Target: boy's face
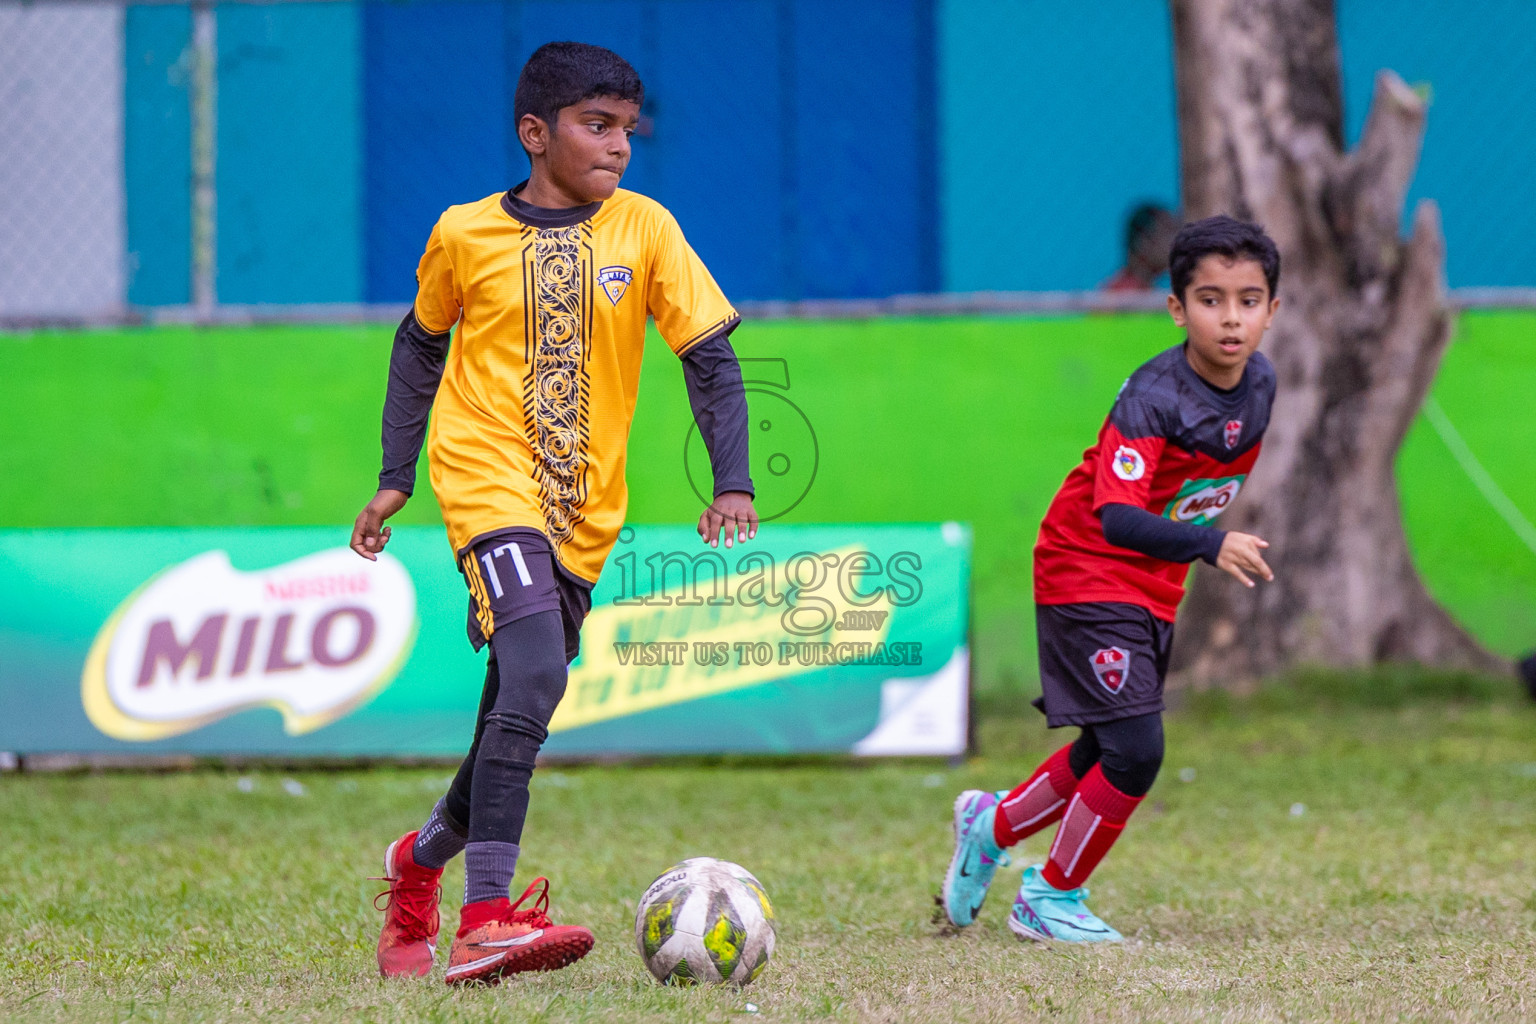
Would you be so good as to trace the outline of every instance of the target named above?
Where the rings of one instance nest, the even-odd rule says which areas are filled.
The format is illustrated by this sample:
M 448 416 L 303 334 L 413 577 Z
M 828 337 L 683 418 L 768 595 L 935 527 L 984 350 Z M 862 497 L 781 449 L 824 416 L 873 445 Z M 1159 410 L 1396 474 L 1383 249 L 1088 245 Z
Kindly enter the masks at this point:
M 538 172 L 540 160 L 549 184 L 578 205 L 609 199 L 617 187 L 631 156 L 630 138 L 639 120 L 639 106 L 631 101 L 612 96 L 598 96 L 560 109 L 552 126 L 532 115 L 525 115 L 519 127 L 521 140 Z
M 1218 254 L 1209 254 L 1200 259 L 1182 296 L 1169 295 L 1168 309 L 1176 324 L 1185 329 L 1189 340 L 1188 357 L 1193 368 L 1204 378 L 1222 387 L 1235 386 L 1278 308 L 1278 297 L 1271 297 L 1261 264 L 1251 259 L 1229 259 Z

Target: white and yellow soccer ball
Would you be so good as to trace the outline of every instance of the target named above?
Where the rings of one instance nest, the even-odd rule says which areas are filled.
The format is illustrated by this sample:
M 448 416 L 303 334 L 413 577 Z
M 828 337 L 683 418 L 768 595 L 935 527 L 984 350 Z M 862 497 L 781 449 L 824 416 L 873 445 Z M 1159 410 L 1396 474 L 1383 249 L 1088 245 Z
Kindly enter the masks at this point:
M 650 973 L 663 983 L 680 985 L 726 983 L 743 986 L 757 979 L 773 955 L 776 935 L 775 915 L 769 899 L 757 878 L 737 864 L 712 858 L 690 858 L 664 872 L 646 889 L 637 908 L 635 929 L 638 950 Z

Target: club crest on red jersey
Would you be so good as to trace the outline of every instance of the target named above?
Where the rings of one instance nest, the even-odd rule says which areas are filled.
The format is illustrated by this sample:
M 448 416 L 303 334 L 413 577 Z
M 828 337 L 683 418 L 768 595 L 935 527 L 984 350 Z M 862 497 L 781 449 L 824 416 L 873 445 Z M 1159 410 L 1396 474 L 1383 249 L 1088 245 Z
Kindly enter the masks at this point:
M 1098 681 L 1112 694 L 1117 694 L 1123 687 L 1129 674 L 1129 652 L 1119 646 L 1097 650 L 1091 657 L 1090 661 Z
M 623 266 L 607 266 L 599 269 L 597 275 L 597 282 L 602 288 L 612 304 L 616 306 L 625 293 L 632 280 L 632 272 L 630 268 Z
M 1225 445 L 1227 449 L 1231 449 L 1235 447 L 1240 439 L 1243 425 L 1241 420 L 1234 419 L 1226 422 L 1224 429 L 1224 435 Z

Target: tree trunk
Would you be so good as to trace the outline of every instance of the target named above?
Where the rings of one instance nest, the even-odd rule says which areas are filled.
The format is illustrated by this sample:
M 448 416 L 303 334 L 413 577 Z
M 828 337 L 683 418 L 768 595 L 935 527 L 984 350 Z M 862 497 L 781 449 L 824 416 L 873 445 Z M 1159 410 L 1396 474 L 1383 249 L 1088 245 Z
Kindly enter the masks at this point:
M 1434 376 L 1450 334 L 1442 237 L 1436 205 L 1425 200 L 1415 209 L 1411 238 L 1400 239 L 1401 212 L 1418 157 L 1425 122 L 1426 102 L 1392 72 L 1381 71 L 1360 145 L 1345 153 L 1337 33 L 1332 0 L 1172 0 L 1186 218 L 1225 213 L 1262 223 L 1282 250 L 1281 309 L 1263 346 L 1277 369 L 1279 392 L 1262 454 L 1238 505 L 1224 515 L 1220 525 L 1266 538 L 1275 580 L 1249 591 L 1207 565 L 1198 569 L 1183 613 L 1174 656 L 1175 685 L 1241 687 L 1299 662 L 1353 667 L 1394 660 L 1495 670 L 1508 668 L 1482 648 L 1431 599 L 1414 568 L 1402 526 L 1394 474 L 1394 459 Z

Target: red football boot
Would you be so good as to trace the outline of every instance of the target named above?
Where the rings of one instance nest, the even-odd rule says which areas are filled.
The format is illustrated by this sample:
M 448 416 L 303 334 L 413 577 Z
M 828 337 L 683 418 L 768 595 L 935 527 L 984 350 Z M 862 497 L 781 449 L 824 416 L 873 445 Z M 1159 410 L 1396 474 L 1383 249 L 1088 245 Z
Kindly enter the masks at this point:
M 389 882 L 389 889 L 375 898 L 388 898 L 384 911 L 385 919 L 378 945 L 377 956 L 381 974 L 386 977 L 407 976 L 423 977 L 431 972 L 440 922 L 438 904 L 441 893 L 440 880 L 442 871 L 420 867 L 414 861 L 412 849 L 418 833 L 412 830 L 389 845 L 385 855 L 385 875 L 381 880 Z
M 467 904 L 463 909 L 445 980 L 450 985 L 473 983 L 495 984 L 506 974 L 528 971 L 554 970 L 568 966 L 587 954 L 594 947 L 594 935 L 585 927 L 553 924 L 548 916 L 548 879 L 541 877 L 534 880 L 514 904 L 506 898 Z M 539 889 L 529 909 L 518 909 Z

